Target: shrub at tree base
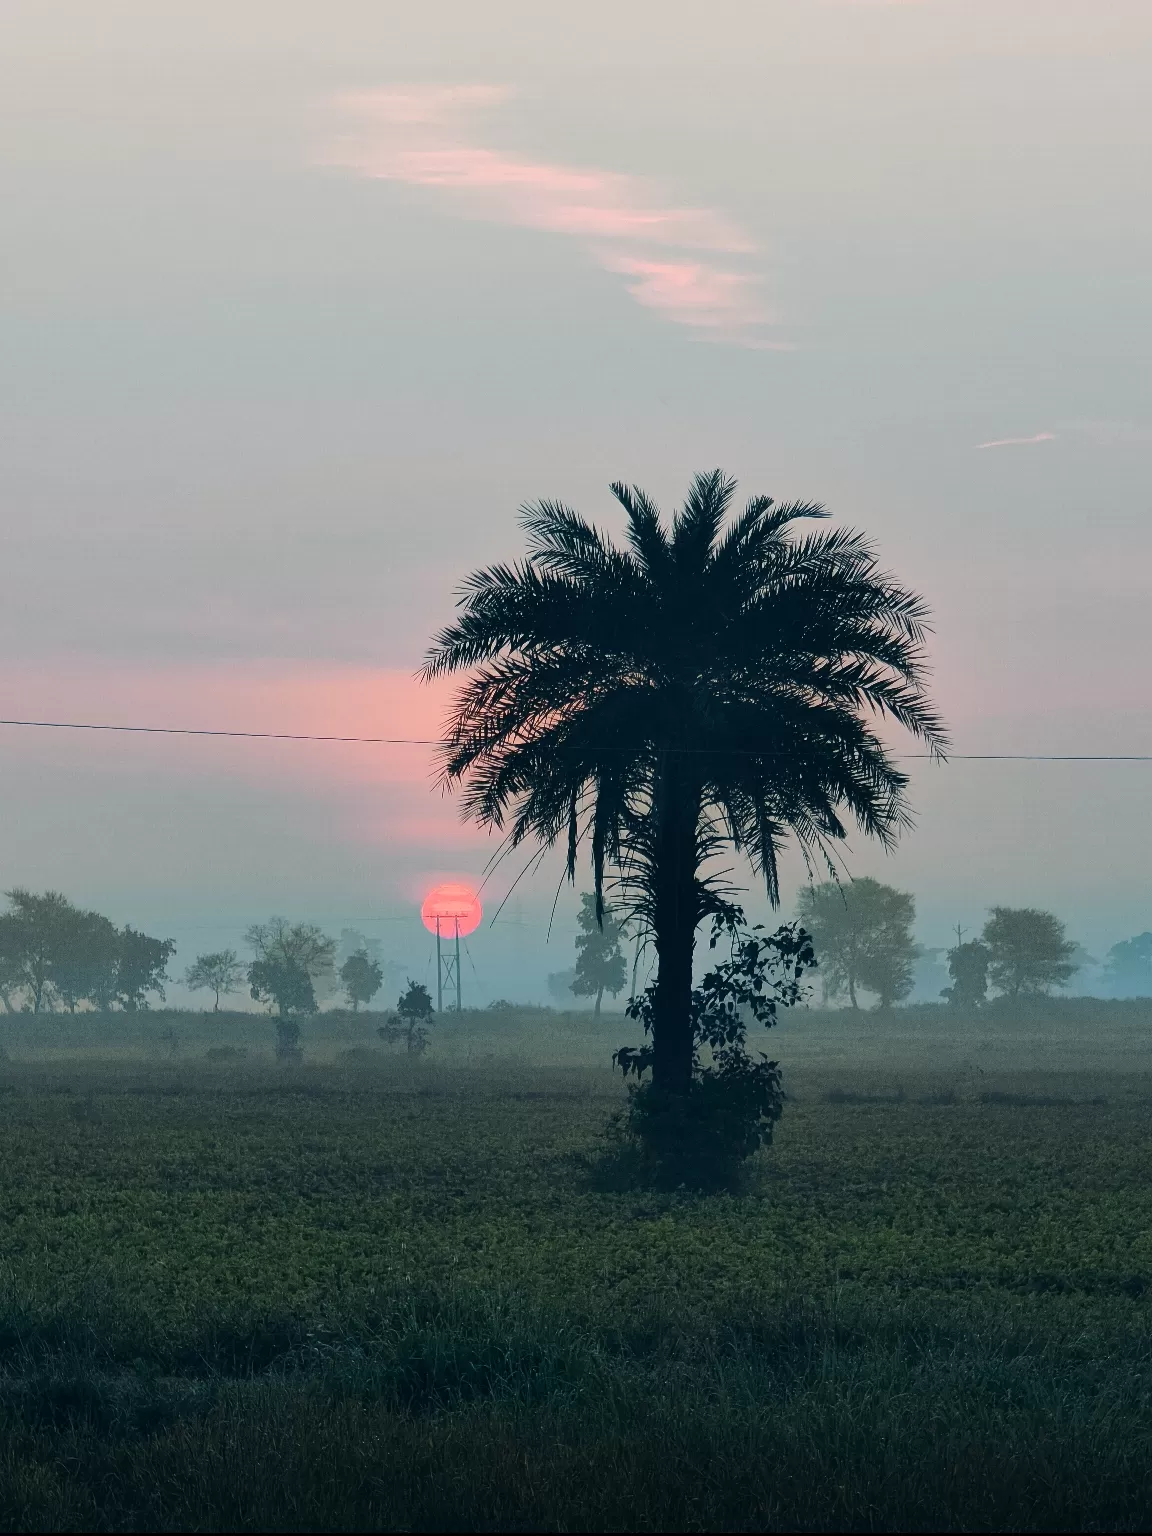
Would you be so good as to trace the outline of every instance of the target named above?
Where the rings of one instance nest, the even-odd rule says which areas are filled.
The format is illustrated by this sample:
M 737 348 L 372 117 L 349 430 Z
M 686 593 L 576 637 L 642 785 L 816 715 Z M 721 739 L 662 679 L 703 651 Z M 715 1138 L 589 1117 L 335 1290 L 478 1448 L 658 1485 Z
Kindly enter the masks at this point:
M 746 1160 L 770 1141 L 784 1104 L 779 1063 L 751 1053 L 746 1045 L 748 1018 L 768 1028 L 776 1023 L 778 1010 L 800 1001 L 802 976 L 815 963 L 811 938 L 798 924 L 785 925 L 769 936 L 759 928 L 746 929 L 740 908 L 726 904 L 714 919 L 710 948 L 726 933 L 731 945 L 730 959 L 715 966 L 692 992 L 693 1076 L 686 1093 L 671 1092 L 656 1084 L 640 1082 L 632 1088 L 622 1130 L 637 1156 L 638 1170 L 658 1186 L 715 1189 L 735 1183 Z M 613 1062 L 640 1079 L 652 1062 L 652 1046 L 623 1047 L 614 1053 Z M 651 1035 L 655 984 L 629 1003 L 627 1014 L 643 1023 L 646 1035 Z
M 746 1065 L 702 1073 L 692 1084 L 687 1096 L 670 1093 L 649 1082 L 632 1088 L 625 1126 L 640 1151 L 640 1167 L 658 1187 L 724 1188 L 735 1182 L 742 1164 L 771 1139 L 775 1123 L 781 1116 L 783 1105 L 780 1068 L 775 1061 L 751 1061 Z

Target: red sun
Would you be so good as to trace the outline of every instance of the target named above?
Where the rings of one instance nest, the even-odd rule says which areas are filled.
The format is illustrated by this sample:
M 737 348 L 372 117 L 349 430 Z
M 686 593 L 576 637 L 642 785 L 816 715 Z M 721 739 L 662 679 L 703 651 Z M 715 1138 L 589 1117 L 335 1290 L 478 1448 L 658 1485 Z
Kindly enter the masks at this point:
M 482 907 L 478 894 L 468 885 L 461 883 L 443 883 L 429 892 L 421 905 L 421 918 L 426 928 L 435 934 L 439 921 L 439 931 L 443 938 L 456 937 L 457 931 L 462 938 L 473 932 L 481 923 Z

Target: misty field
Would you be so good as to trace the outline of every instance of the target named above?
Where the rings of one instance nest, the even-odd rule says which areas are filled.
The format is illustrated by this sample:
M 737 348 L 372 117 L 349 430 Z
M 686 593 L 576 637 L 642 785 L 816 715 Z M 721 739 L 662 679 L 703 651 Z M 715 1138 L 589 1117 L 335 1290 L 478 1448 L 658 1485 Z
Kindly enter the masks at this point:
M 655 1194 L 627 1187 L 607 1128 L 625 1093 L 600 1061 L 630 1034 L 622 1019 L 511 1014 L 446 1020 L 423 1062 L 375 1048 L 371 1020 L 316 1021 L 302 1066 L 275 1066 L 268 1019 L 182 1015 L 8 1021 L 0 1080 L 0 1524 L 5 1528 L 198 1529 L 1145 1528 L 1152 1510 L 1152 1005 L 1068 1003 L 956 1022 L 946 1009 L 909 1009 L 893 1017 L 798 1014 L 775 1033 L 790 1097 L 779 1131 L 739 1195 Z

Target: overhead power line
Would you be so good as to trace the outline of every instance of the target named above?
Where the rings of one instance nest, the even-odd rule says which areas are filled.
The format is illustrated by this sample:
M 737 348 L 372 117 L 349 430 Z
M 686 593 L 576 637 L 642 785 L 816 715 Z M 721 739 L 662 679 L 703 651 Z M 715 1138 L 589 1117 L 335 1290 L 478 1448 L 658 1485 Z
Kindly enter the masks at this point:
M 129 724 L 10 719 L 0 719 L 0 727 L 6 727 L 192 737 L 224 738 L 343 744 L 446 746 L 451 744 L 443 739 L 373 736 L 355 736 L 182 727 L 164 727 Z M 942 755 L 945 761 L 1095 762 L 1152 762 L 1152 754 L 955 753 L 949 752 Z M 927 753 L 894 754 L 901 760 L 940 760 L 936 754 Z M 678 748 L 673 750 L 708 754 L 714 749 L 702 748 Z M 598 750 L 618 750 L 612 746 L 601 746 Z M 761 756 L 784 755 L 756 752 Z
M 162 727 L 128 724 L 0 719 L 0 726 L 145 734 L 342 743 L 437 746 L 444 744 L 437 739 L 327 735 L 303 733 L 269 732 L 181 727 Z

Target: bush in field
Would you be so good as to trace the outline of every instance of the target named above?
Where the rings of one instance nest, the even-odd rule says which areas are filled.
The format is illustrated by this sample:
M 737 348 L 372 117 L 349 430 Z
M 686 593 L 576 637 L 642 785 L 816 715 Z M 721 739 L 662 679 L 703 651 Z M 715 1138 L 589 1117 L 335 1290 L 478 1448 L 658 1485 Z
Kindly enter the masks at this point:
M 671 1092 L 658 1083 L 641 1081 L 653 1060 L 652 1045 L 616 1050 L 613 1061 L 639 1082 L 631 1091 L 625 1126 L 657 1184 L 718 1189 L 731 1182 L 745 1160 L 770 1141 L 783 1104 L 779 1064 L 749 1051 L 746 1038 L 749 1019 L 767 1028 L 776 1023 L 778 1010 L 800 1000 L 803 972 L 815 962 L 810 936 L 797 925 L 786 925 L 770 936 L 744 926 L 741 909 L 732 905 L 714 919 L 710 947 L 727 935 L 731 957 L 715 966 L 692 991 L 693 1073 L 687 1092 Z M 646 1036 L 652 1036 L 656 983 L 628 1004 L 628 1016 L 642 1022 Z
M 811 935 L 825 999 L 847 995 L 853 1009 L 858 1007 L 857 989 L 876 993 L 881 1008 L 888 1008 L 907 997 L 913 988 L 914 967 L 918 952 L 912 933 L 915 916 L 914 897 L 867 877 L 842 885 L 834 880 L 802 889 L 798 902 L 798 918 Z
M 989 952 L 989 976 L 992 984 L 1003 994 L 1014 998 L 1024 994 L 1044 994 L 1054 986 L 1063 988 L 1076 969 L 1071 960 L 1077 945 L 1067 940 L 1063 923 L 1052 914 L 1038 909 L 994 907 L 982 933 L 982 940 Z
M 383 974 L 380 964 L 369 956 L 365 949 L 357 949 L 346 958 L 340 968 L 339 974 L 345 993 L 355 1013 L 361 1004 L 367 1005 L 378 992 L 383 984 Z
M 953 983 L 941 993 L 952 1005 L 977 1009 L 986 1002 L 991 954 L 988 946 L 978 940 L 959 944 L 948 952 L 948 967 Z
M 220 1011 L 220 997 L 238 990 L 244 979 L 245 969 L 234 950 L 229 948 L 222 951 L 199 955 L 185 973 L 185 984 L 191 991 L 211 990 L 215 993 L 214 1011 Z
M 405 992 L 398 999 L 395 1016 L 377 1029 L 377 1034 L 389 1044 L 404 1039 L 409 1054 L 422 1055 L 428 1044 L 427 1029 L 435 1015 L 430 993 L 426 987 L 409 979 Z

